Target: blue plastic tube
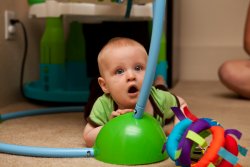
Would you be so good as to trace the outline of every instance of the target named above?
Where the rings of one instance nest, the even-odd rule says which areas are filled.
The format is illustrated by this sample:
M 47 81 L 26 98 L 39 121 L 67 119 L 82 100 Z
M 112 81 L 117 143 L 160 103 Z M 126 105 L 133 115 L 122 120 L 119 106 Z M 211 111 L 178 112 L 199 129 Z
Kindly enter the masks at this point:
M 64 107 L 55 107 L 49 108 L 35 109 L 19 111 L 11 113 L 8 113 L 0 115 L 0 121 L 5 121 L 11 119 L 19 118 L 29 116 L 41 115 L 50 114 L 60 113 L 73 112 L 83 112 L 84 108 L 83 106 L 68 106 Z
M 17 155 L 29 156 L 38 157 L 50 157 L 59 158 L 84 157 L 92 157 L 94 156 L 94 152 L 93 148 L 58 148 L 38 147 L 28 146 L 16 145 L 12 144 L 0 143 L 0 152 Z
M 44 157 L 66 158 L 67 157 L 93 157 L 94 155 L 94 149 L 92 148 L 57 148 L 39 147 L 27 146 L 11 144 L 3 143 L 0 142 L 0 152 L 11 154 L 27 156 Z M 1 121 L 4 121 L 12 119 L 30 116 L 42 115 L 47 114 L 63 113 L 72 112 L 83 112 L 84 107 L 82 106 L 69 106 L 65 107 L 61 107 L 47 108 L 39 109 L 27 110 L 19 111 L 11 113 L 8 113 L 0 115 Z
M 155 0 L 153 6 L 153 25 L 151 39 L 149 53 L 149 57 L 145 74 L 145 76 L 137 104 L 136 103 L 134 118 L 138 119 L 142 118 L 147 100 L 148 99 L 152 84 L 153 84 L 154 77 L 156 69 L 159 52 L 160 46 L 161 37 L 162 33 L 164 20 L 165 12 L 166 0 Z

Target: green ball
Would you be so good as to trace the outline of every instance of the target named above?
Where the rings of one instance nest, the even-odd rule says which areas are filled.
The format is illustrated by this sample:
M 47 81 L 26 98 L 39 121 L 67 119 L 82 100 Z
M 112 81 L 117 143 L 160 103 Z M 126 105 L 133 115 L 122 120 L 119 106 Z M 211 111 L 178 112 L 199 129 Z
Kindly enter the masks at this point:
M 162 149 L 166 140 L 166 137 L 160 124 L 150 115 L 144 112 L 143 118 L 139 119 L 134 118 L 134 113 L 128 113 L 113 119 L 106 124 L 101 130 L 97 137 L 96 142 L 94 146 L 95 154 L 95 159 L 108 163 L 116 164 L 131 165 L 146 164 L 158 162 L 164 160 L 168 157 L 166 152 L 162 153 Z

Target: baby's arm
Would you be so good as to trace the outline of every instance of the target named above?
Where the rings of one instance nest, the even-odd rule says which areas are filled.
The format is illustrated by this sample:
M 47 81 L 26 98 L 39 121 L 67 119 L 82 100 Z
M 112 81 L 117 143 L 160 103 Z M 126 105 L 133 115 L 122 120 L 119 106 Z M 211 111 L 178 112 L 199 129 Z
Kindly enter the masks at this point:
M 95 144 L 96 138 L 102 127 L 102 126 L 95 127 L 88 123 L 87 123 L 84 129 L 83 134 L 83 138 L 85 142 L 87 147 L 91 147 Z
M 89 123 L 87 123 L 84 129 L 83 134 L 83 138 L 85 142 L 87 147 L 92 147 L 95 143 L 97 136 L 98 135 L 100 131 L 103 126 L 94 127 L 94 126 Z M 133 109 L 119 109 L 117 110 L 112 112 L 110 118 L 111 119 L 120 115 L 122 115 L 129 112 L 133 112 Z

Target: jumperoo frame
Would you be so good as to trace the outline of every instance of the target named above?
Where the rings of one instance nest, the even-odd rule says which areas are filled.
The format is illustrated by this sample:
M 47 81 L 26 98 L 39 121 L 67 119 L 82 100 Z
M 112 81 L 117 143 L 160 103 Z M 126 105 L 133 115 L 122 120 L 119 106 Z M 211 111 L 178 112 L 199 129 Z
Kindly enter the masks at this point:
M 149 95 L 150 89 L 152 85 L 156 68 L 157 60 L 159 51 L 161 36 L 162 32 L 165 13 L 166 0 L 155 0 L 153 3 L 153 24 L 151 40 L 150 44 L 149 57 L 145 77 L 139 98 L 139 99 L 136 105 L 134 118 L 138 119 L 142 118 L 144 108 L 145 108 L 146 101 Z M 0 152 L 10 154 L 29 156 L 42 157 L 85 157 L 94 156 L 94 152 L 93 148 L 57 148 L 41 147 L 37 147 L 18 145 L 4 143 L 0 143 Z M 18 111 L 13 113 L 5 114 L 0 115 L 1 121 L 3 122 L 7 120 L 21 117 L 38 115 L 43 114 L 59 113 L 63 112 L 72 111 L 80 112 L 83 111 L 83 107 L 63 107 L 61 108 L 42 109 L 23 111 Z

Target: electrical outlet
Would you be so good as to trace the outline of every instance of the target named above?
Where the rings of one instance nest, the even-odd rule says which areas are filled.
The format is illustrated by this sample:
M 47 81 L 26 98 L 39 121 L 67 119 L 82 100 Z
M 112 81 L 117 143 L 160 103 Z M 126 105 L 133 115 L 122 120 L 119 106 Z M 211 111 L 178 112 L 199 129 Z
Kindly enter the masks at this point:
M 10 20 L 12 19 L 15 19 L 15 12 L 13 11 L 5 10 L 4 14 L 5 26 L 5 40 L 13 40 L 15 36 L 15 28 L 12 24 L 11 26 Z

